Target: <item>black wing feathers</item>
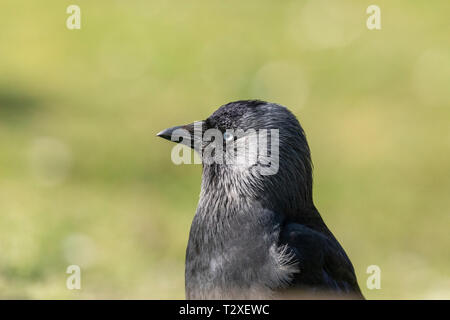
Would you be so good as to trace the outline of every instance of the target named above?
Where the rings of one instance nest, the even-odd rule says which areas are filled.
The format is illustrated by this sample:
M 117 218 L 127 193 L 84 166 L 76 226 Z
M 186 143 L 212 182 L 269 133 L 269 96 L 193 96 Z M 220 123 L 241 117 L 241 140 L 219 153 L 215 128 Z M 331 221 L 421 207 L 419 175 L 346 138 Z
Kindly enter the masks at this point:
M 292 282 L 292 287 L 296 289 L 303 290 L 314 291 L 318 293 L 337 292 L 347 295 L 352 295 L 358 298 L 363 298 L 357 282 L 353 267 L 348 257 L 343 249 L 332 235 L 326 235 L 300 224 L 296 223 L 289 223 L 284 225 L 280 235 L 280 240 L 281 244 L 287 245 L 290 252 L 295 256 L 300 270 L 295 276 Z

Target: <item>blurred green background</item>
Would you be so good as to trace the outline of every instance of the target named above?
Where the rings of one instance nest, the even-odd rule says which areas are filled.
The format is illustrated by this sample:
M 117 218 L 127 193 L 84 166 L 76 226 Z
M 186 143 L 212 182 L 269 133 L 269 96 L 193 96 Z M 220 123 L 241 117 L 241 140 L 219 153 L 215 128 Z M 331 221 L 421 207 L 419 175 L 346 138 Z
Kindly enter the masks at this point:
M 450 41 L 450 1 L 277 1 L 273 0 L 225 1 L 214 0 L 54 1 L 1 0 L 0 15 L 0 298 L 49 299 L 135 298 L 139 299 L 184 298 L 184 257 L 190 224 L 198 200 L 201 171 L 200 165 L 174 165 L 169 158 L 173 145 L 154 136 L 162 128 L 206 118 L 220 105 L 238 99 L 259 98 L 287 105 L 299 118 L 308 136 L 315 167 L 314 199 L 319 210 L 352 259 L 364 294 L 370 299 L 393 298 L 450 298 L 450 158 Z M 66 267 L 72 264 L 81 266 L 82 290 L 66 289 Z M 366 26 L 366 8 L 372 4 L 380 5 L 382 30 L 369 31 Z M 66 29 L 66 8 L 73 3 L 81 7 L 81 30 Z M 373 263 L 381 268 L 381 290 L 366 289 L 366 268 Z

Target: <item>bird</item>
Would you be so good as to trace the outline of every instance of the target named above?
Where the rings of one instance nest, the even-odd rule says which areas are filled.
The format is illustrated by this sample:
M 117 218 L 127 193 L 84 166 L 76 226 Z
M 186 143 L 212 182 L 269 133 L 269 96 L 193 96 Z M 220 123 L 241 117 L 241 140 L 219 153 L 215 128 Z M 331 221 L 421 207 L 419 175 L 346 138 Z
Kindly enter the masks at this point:
M 248 132 L 277 130 L 278 163 L 274 172 L 263 174 L 260 161 L 244 165 L 222 162 L 202 161 L 202 173 L 201 188 L 198 206 L 191 225 L 185 260 L 185 298 L 194 300 L 215 299 L 365 299 L 358 285 L 353 265 L 343 248 L 323 220 L 313 201 L 313 182 L 311 153 L 304 130 L 294 114 L 282 105 L 260 100 L 239 100 L 222 105 L 205 120 L 166 129 L 158 133 L 159 137 L 189 146 L 200 154 L 213 144 L 217 147 L 223 147 L 224 156 L 233 152 L 225 143 L 231 140 L 235 142 L 248 140 Z M 200 134 L 213 129 L 221 135 L 200 143 L 195 127 L 201 127 Z M 241 129 L 240 135 L 231 133 Z

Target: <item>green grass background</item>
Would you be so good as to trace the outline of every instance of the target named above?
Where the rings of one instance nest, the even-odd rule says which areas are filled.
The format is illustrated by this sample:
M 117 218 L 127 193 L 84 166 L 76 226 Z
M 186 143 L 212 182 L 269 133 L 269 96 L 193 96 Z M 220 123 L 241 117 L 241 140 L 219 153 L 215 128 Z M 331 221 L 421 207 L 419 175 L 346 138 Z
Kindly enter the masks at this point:
M 201 167 L 197 165 L 176 166 L 170 161 L 171 144 L 154 136 L 165 127 L 205 118 L 222 104 L 236 99 L 259 98 L 285 104 L 297 115 L 308 135 L 315 168 L 314 198 L 318 209 L 352 259 L 364 294 L 370 299 L 393 298 L 450 298 L 450 191 L 450 94 L 449 1 L 293 1 L 145 0 L 49 1 L 2 0 L 0 7 L 0 298 L 49 299 L 135 298 L 139 299 L 184 298 L 184 257 L 190 223 L 198 201 Z M 82 290 L 67 290 L 65 269 L 72 264 L 81 265 Z M 366 28 L 366 8 L 372 4 L 380 5 L 382 30 L 370 31 Z M 82 30 L 66 29 L 66 7 L 77 3 L 81 8 Z M 381 290 L 366 289 L 366 268 L 373 263 L 381 267 Z

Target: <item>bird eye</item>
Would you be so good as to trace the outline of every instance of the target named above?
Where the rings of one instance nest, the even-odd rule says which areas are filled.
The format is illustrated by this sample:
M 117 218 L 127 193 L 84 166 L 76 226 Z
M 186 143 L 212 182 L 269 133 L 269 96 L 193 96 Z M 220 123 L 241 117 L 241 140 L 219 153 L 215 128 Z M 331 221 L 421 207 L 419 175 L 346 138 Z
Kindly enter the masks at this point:
M 234 138 L 233 134 L 229 132 L 225 132 L 223 135 L 224 140 L 228 142 L 233 140 Z

